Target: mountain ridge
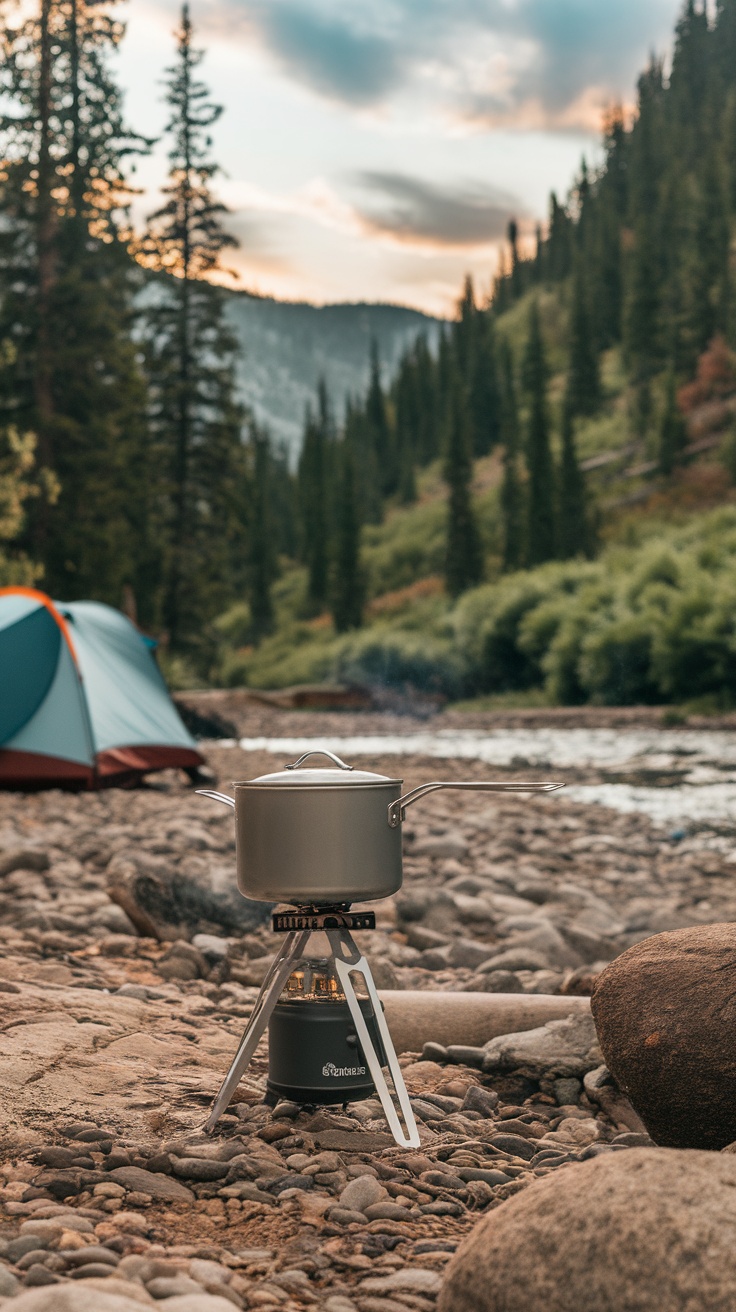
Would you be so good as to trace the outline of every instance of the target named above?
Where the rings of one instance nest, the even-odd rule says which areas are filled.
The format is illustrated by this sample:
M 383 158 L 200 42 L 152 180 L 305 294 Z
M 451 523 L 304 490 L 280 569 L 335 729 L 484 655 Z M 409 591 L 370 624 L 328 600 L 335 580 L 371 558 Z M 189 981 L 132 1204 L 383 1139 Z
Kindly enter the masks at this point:
M 347 397 L 361 394 L 368 384 L 371 340 L 376 340 L 385 385 L 389 382 L 404 352 L 421 332 L 425 334 L 431 347 L 435 347 L 443 321 L 414 308 L 383 302 L 335 302 L 320 306 L 304 301 L 283 301 L 242 290 L 227 290 L 227 317 L 243 348 L 236 367 L 239 395 L 276 441 L 286 445 L 293 460 L 299 450 L 306 406 L 313 403 L 319 379 L 324 376 L 338 423 L 343 417 Z

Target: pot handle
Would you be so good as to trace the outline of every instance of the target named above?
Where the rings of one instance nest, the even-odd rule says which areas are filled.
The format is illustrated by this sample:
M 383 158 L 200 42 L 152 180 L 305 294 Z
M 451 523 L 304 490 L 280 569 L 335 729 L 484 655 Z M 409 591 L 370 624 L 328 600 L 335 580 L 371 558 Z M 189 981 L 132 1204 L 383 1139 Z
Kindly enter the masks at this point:
M 481 791 L 515 792 L 552 792 L 564 787 L 564 783 L 544 782 L 471 782 L 437 781 L 424 784 L 395 800 L 388 806 L 388 823 L 391 828 L 398 828 L 405 818 L 406 808 L 427 793 L 439 789 L 457 789 Z
M 206 790 L 196 790 L 196 794 L 199 795 L 204 796 L 223 803 L 235 809 L 235 801 L 230 796 L 216 791 Z
M 333 753 L 326 749 L 313 749 L 302 754 L 294 763 L 285 765 L 285 770 L 295 770 L 309 757 L 315 755 L 325 755 L 334 762 L 337 766 L 346 771 L 352 771 L 354 767 L 346 763 Z

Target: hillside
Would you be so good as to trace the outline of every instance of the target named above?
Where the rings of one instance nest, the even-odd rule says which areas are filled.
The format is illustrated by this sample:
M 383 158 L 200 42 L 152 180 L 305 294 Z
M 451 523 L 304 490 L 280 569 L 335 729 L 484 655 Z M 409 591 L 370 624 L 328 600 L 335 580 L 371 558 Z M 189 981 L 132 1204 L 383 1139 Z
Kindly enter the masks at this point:
M 240 395 L 253 410 L 258 420 L 268 426 L 273 436 L 295 451 L 302 438 L 305 405 L 314 401 L 318 380 L 324 376 L 339 419 L 343 414 L 345 398 L 363 393 L 368 383 L 371 340 L 375 339 L 386 378 L 393 375 L 402 356 L 421 332 L 434 347 L 441 322 L 408 307 L 383 304 L 337 304 L 321 306 L 256 297 L 244 292 L 229 294 L 227 314 L 243 347 L 237 366 L 237 378 Z
M 503 460 L 498 449 L 474 463 L 473 498 L 483 538 L 486 577 L 456 602 L 447 596 L 442 579 L 446 545 L 447 492 L 438 460 L 418 472 L 417 501 L 408 507 L 389 501 L 382 523 L 364 526 L 362 556 L 368 597 L 363 628 L 338 636 L 328 613 L 308 617 L 306 569 L 285 559 L 274 587 L 276 630 L 257 646 L 248 645 L 248 606 L 237 604 L 217 622 L 222 647 L 213 682 L 267 688 L 328 680 L 360 683 L 390 698 L 405 694 L 454 700 L 481 696 L 495 704 L 693 702 L 703 710 L 727 708 L 736 689 L 730 653 L 736 634 L 736 594 L 730 580 L 736 563 L 736 515 L 730 433 L 736 406 L 736 361 L 725 346 L 706 352 L 686 396 L 688 444 L 676 473 L 665 478 L 658 467 L 656 430 L 639 438 L 631 422 L 636 390 L 626 376 L 617 347 L 602 355 L 604 397 L 598 413 L 579 422 L 578 445 L 589 503 L 597 509 L 599 553 L 596 560 L 577 558 L 510 573 L 502 572 L 502 529 L 499 499 Z M 550 367 L 549 393 L 553 405 L 563 391 L 566 360 L 558 348 L 568 312 L 564 288 L 541 293 L 540 308 Z M 515 343 L 535 293 L 529 293 L 496 320 L 499 338 Z M 664 380 L 653 385 L 657 409 L 661 409 Z M 559 460 L 559 436 L 552 447 Z

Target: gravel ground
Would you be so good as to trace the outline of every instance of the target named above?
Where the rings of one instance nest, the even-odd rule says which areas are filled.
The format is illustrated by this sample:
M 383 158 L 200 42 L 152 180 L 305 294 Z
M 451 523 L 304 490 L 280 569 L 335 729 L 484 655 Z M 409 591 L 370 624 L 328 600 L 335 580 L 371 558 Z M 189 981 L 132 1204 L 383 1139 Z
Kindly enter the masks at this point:
M 263 1106 L 267 1054 L 263 1045 L 215 1137 L 205 1138 L 200 1127 L 245 1023 L 275 937 L 231 892 L 234 880 L 233 820 L 170 774 L 139 790 L 88 794 L 0 795 L 0 989 L 4 1002 L 0 1032 L 0 1296 L 9 1308 L 24 1289 L 82 1281 L 104 1309 L 105 1290 L 137 1306 L 196 1296 L 186 1312 L 223 1312 L 223 1308 L 323 1308 L 328 1312 L 407 1312 L 433 1308 L 446 1262 L 477 1219 L 537 1178 L 589 1157 L 650 1143 L 638 1119 L 603 1067 L 591 1022 L 583 1012 L 520 1037 L 472 1046 L 433 1044 L 400 1056 L 423 1140 L 417 1153 L 395 1147 L 376 1099 L 339 1110 Z M 564 793 L 541 798 L 439 792 L 405 824 L 405 883 L 399 895 L 379 904 L 376 933 L 359 937 L 383 989 L 584 996 L 603 965 L 647 934 L 736 917 L 735 839 L 660 830 L 644 817 L 566 801 Z M 212 747 L 207 756 L 222 785 L 275 768 L 272 755 Z M 400 771 L 410 787 L 433 778 L 487 778 L 480 763 L 403 758 Z M 158 894 L 145 910 L 155 932 L 141 934 L 121 905 L 120 887 L 135 890 L 142 874 Z M 260 733 L 329 733 L 315 716 L 276 715 L 258 710 Z M 183 907 L 172 894 L 184 882 L 203 896 Z M 395 776 L 399 761 L 353 761 Z

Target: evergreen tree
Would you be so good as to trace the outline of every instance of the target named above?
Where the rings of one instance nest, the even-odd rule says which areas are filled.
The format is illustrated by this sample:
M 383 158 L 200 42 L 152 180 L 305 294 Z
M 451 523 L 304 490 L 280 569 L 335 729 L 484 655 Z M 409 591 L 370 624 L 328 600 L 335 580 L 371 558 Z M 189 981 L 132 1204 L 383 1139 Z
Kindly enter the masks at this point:
M 418 393 L 415 363 L 413 353 L 405 356 L 401 363 L 394 390 L 396 459 L 398 468 L 397 489 L 401 504 L 409 504 L 416 500 L 416 483 L 414 474 L 415 448 L 418 442 L 420 422 L 420 399 Z
M 593 414 L 598 407 L 601 399 L 601 385 L 598 356 L 595 346 L 587 304 L 582 271 L 578 270 L 573 281 L 573 291 L 570 328 L 569 359 L 566 400 L 566 409 L 570 416 Z
M 250 610 L 252 636 L 256 642 L 273 628 L 274 614 L 271 588 L 277 572 L 272 507 L 271 476 L 271 457 L 269 437 L 253 425 L 245 453 L 250 457 L 247 483 L 248 493 L 248 548 L 247 591 Z
M 490 315 L 479 312 L 477 316 L 475 351 L 468 387 L 468 407 L 473 439 L 473 451 L 476 456 L 487 455 L 500 440 L 500 403 L 494 327 Z
M 386 497 L 396 491 L 398 480 L 396 456 L 381 379 L 381 374 L 377 343 L 374 338 L 371 343 L 370 380 L 365 406 L 366 437 L 372 451 L 381 496 Z
M 528 335 L 524 364 L 524 377 L 529 407 L 526 452 L 528 475 L 528 488 L 527 562 L 531 567 L 555 556 L 555 504 L 554 475 L 551 452 L 546 398 L 547 380 L 547 368 L 537 305 L 535 301 L 530 309 Z
M 298 469 L 298 481 L 302 542 L 302 557 L 308 568 L 307 604 L 312 613 L 319 613 L 327 603 L 329 576 L 329 491 L 331 423 L 326 387 L 321 380 L 318 395 L 319 410 L 316 418 L 309 407 L 306 415 L 304 436 Z
M 214 198 L 211 183 L 219 169 L 211 157 L 211 129 L 222 109 L 210 101 L 207 87 L 195 75 L 204 54 L 193 47 L 188 5 L 184 5 L 177 37 L 177 60 L 167 75 L 168 124 L 170 173 L 163 206 L 151 216 L 138 255 L 159 276 L 145 311 L 145 353 L 151 400 L 150 421 L 161 491 L 159 510 L 163 543 L 163 619 L 174 648 L 196 639 L 203 622 L 222 608 L 232 589 L 232 563 L 241 548 L 242 528 L 234 512 L 234 490 L 243 476 L 242 409 L 236 398 L 235 361 L 238 344 L 225 319 L 224 293 L 207 278 L 219 268 L 222 250 L 238 243 L 223 229 L 224 206 Z
M 361 626 L 365 596 L 365 587 L 360 558 L 360 526 L 356 500 L 355 474 L 352 449 L 344 441 L 339 448 L 339 469 L 331 606 L 335 627 L 339 634 Z
M 0 362 L 0 420 L 36 433 L 38 461 L 59 493 L 54 502 L 42 494 L 36 499 L 29 518 L 34 553 L 44 566 L 45 586 L 64 596 L 92 595 L 118 604 L 124 588 L 139 584 L 141 563 L 150 552 L 146 521 L 144 391 L 132 336 L 132 303 L 138 280 L 126 251 L 128 188 L 123 171 L 127 156 L 148 146 L 125 125 L 120 94 L 108 66 L 124 30 L 104 0 L 82 5 L 76 0 L 42 0 L 38 15 L 15 21 L 8 4 L 3 5 L 0 29 L 0 159 L 0 209 L 0 336 L 13 346 Z
M 670 371 L 667 378 L 665 400 L 659 427 L 658 460 L 660 472 L 668 477 L 678 462 L 687 443 L 687 433 L 685 421 L 677 403 L 674 372 Z
M 511 218 L 508 223 L 507 234 L 511 257 L 511 267 L 510 271 L 511 291 L 514 299 L 518 299 L 522 291 L 523 271 L 518 246 L 518 224 L 515 218 Z
M 588 553 L 589 539 L 584 478 L 578 462 L 575 446 L 573 415 L 569 407 L 563 404 L 561 455 L 559 477 L 559 513 L 557 534 L 559 555 L 564 559 Z
M 552 281 L 561 281 L 568 276 L 570 270 L 572 222 L 564 207 L 559 204 L 556 194 L 552 193 L 550 199 L 549 233 L 547 243 L 546 276 Z
M 449 408 L 444 476 L 449 488 L 445 580 L 448 593 L 455 597 L 481 581 L 483 570 L 483 557 L 481 540 L 472 503 L 471 488 L 473 471 L 466 405 L 462 387 L 456 383 Z
M 525 553 L 524 510 L 523 490 L 519 469 L 519 424 L 513 358 L 508 342 L 504 338 L 501 348 L 501 434 L 504 449 L 503 474 L 500 496 L 503 527 L 503 562 L 505 570 L 513 570 L 522 567 Z

